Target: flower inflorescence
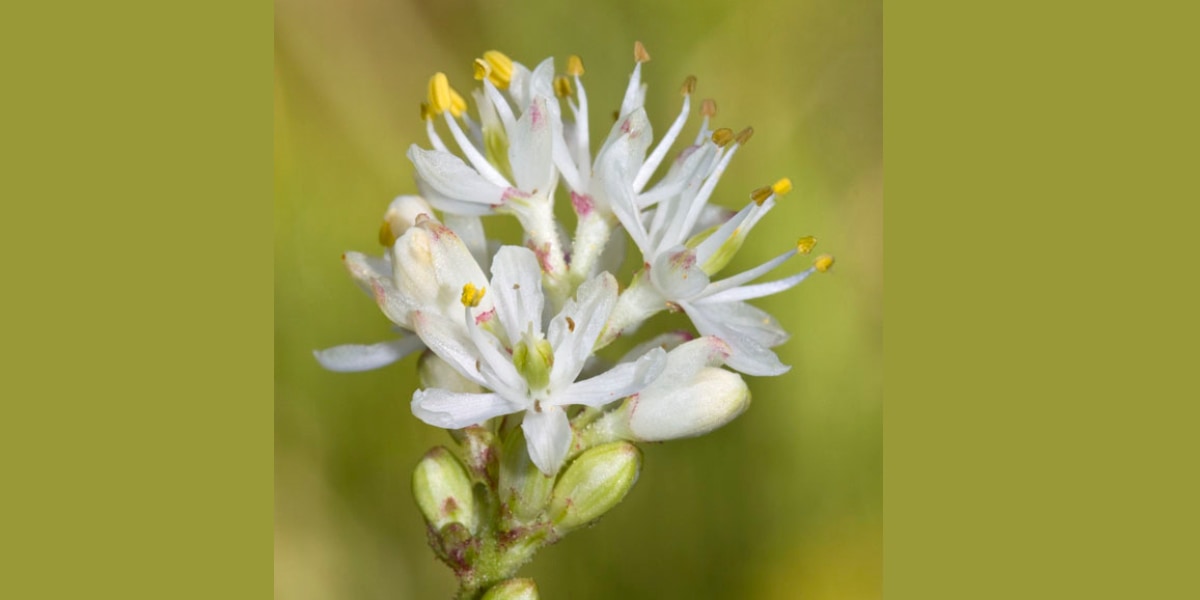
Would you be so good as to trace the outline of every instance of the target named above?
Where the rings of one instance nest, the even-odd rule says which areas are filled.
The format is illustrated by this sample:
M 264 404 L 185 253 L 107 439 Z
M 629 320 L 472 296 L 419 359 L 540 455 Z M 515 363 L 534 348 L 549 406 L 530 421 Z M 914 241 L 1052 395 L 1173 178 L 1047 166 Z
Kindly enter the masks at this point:
M 442 72 L 433 75 L 421 111 L 431 149 L 412 144 L 407 154 L 415 169 L 419 196 L 399 196 L 387 208 L 378 238 L 386 250 L 380 258 L 350 251 L 342 258 L 349 272 L 403 334 L 397 340 L 366 346 L 346 345 L 314 353 L 323 366 L 335 371 L 373 370 L 422 349 L 421 388 L 412 396 L 412 413 L 426 423 L 454 431 L 466 448 L 466 467 L 438 451 L 436 467 L 420 467 L 423 482 L 457 469 L 496 498 L 497 519 L 459 516 L 472 501 L 468 485 L 421 485 L 463 494 L 450 516 L 436 507 L 446 499 L 430 496 L 422 507 L 449 564 L 454 544 L 475 544 L 475 556 L 487 556 L 484 529 L 511 542 L 513 528 L 551 540 L 573 526 L 590 521 L 620 499 L 636 479 L 640 456 L 627 449 L 632 442 L 666 440 L 703 434 L 729 422 L 747 408 L 750 393 L 741 375 L 780 375 L 788 370 L 772 349 L 789 338 L 776 319 L 746 301 L 784 291 L 833 265 L 832 257 L 821 255 L 804 271 L 765 283 L 754 282 L 817 244 L 810 235 L 766 263 L 736 274 L 721 275 L 754 227 L 794 185 L 786 177 L 752 191 L 745 205 L 735 212 L 709 203 L 723 173 L 754 129 L 711 128 L 718 111 L 713 100 L 702 101 L 700 129 L 655 179 L 689 119 L 697 79 L 688 76 L 681 87 L 681 111 L 655 145 L 644 105 L 643 65 L 651 58 L 642 43 L 635 44 L 635 64 L 613 125 L 593 155 L 582 59 L 571 55 L 562 74 L 550 58 L 530 68 L 493 49 L 474 61 L 474 113 Z M 651 339 L 608 366 L 595 353 L 664 310 L 685 312 L 699 334 L 673 333 Z M 504 246 L 486 238 L 482 216 L 513 215 L 524 229 L 525 246 Z M 581 519 L 575 498 L 565 505 L 563 488 L 609 491 L 602 511 Z M 577 219 L 569 242 L 554 212 L 555 198 L 568 197 Z M 636 274 L 619 276 L 627 237 L 642 257 Z M 453 152 L 439 132 L 439 119 L 457 150 Z M 512 547 L 490 547 L 496 557 L 513 553 Z M 602 472 L 614 472 L 598 488 L 593 481 Z

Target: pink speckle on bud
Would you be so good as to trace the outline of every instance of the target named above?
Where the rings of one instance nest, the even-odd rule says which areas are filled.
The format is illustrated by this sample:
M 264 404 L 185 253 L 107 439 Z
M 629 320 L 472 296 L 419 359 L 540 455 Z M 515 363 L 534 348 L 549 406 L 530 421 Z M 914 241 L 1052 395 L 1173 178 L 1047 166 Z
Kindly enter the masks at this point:
M 549 261 L 550 251 L 550 246 L 549 242 L 544 243 L 540 246 L 537 245 L 531 240 L 526 243 L 528 248 L 534 252 L 543 271 L 548 273 L 552 271 L 552 266 Z
M 544 123 L 544 117 L 542 113 L 541 103 L 537 101 L 530 103 L 528 110 L 531 118 L 531 126 L 536 129 Z
M 570 194 L 572 205 L 578 216 L 585 217 L 589 215 L 594 210 L 594 202 L 591 196 L 587 194 L 578 194 L 572 191 Z

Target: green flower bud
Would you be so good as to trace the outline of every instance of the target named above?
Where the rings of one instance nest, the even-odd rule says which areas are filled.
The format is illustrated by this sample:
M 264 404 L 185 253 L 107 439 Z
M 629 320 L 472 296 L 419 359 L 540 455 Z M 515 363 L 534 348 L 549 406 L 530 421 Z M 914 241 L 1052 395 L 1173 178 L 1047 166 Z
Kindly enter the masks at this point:
M 554 489 L 549 511 L 550 516 L 555 528 L 560 534 L 591 523 L 619 504 L 637 480 L 641 464 L 641 451 L 635 446 L 627 442 L 615 442 L 595 447 L 584 452 L 563 473 Z
M 539 596 L 536 584 L 532 579 L 523 578 L 505 580 L 494 586 L 484 595 L 482 600 L 538 600 Z
M 517 428 L 510 433 L 503 446 L 499 477 L 499 490 L 500 498 L 516 518 L 522 521 L 531 521 L 541 514 L 548 502 L 554 487 L 555 478 L 543 474 L 532 462 L 528 453 L 526 439 L 521 429 Z
M 414 470 L 412 483 L 414 496 L 419 508 L 427 521 L 438 530 L 451 523 L 462 523 L 470 532 L 475 530 L 478 519 L 471 482 L 464 468 L 457 458 L 446 447 L 436 447 L 425 455 Z
M 512 362 L 532 390 L 544 389 L 549 383 L 550 372 L 554 357 L 553 348 L 547 339 L 539 339 L 530 346 L 530 340 L 523 340 L 517 343 L 513 349 Z

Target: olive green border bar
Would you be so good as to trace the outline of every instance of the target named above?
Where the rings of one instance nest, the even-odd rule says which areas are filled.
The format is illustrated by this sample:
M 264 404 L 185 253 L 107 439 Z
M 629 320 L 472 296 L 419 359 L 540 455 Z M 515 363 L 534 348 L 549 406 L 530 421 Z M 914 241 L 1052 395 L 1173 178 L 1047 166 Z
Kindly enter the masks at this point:
M 0 469 L 5 507 L 0 513 L 1 598 L 266 598 L 272 593 L 272 5 L 267 2 L 170 3 L 119 2 L 15 5 L 6 10 L 2 39 L 4 163 L 5 365 L 0 392 Z
M 1194 9 L 1094 3 L 989 3 L 922 2 L 887 5 L 885 33 L 886 287 L 885 598 L 1198 598 L 1196 571 L 1196 367 L 1194 294 L 1170 287 L 1194 286 L 1197 183 L 1197 19 Z

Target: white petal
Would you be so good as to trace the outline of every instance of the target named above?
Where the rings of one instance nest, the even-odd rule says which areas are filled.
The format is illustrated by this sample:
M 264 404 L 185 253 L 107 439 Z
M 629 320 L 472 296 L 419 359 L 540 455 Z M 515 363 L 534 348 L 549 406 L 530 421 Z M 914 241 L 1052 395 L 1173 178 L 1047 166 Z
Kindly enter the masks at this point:
M 698 330 L 703 334 L 716 336 L 728 344 L 732 351 L 726 362 L 729 367 L 746 374 L 760 376 L 768 376 L 779 375 L 788 371 L 791 367 L 781 363 L 777 355 L 768 348 L 761 344 L 753 337 L 729 325 L 724 319 L 723 305 L 697 305 L 690 303 L 680 303 Z
M 527 248 L 516 246 L 504 246 L 495 255 L 492 268 L 492 289 L 495 294 L 495 302 L 498 316 L 508 336 L 509 343 L 515 345 L 521 338 L 522 333 L 531 328 L 533 333 L 540 333 L 542 329 L 542 315 L 544 300 L 541 283 L 541 269 L 535 254 Z
M 681 330 L 664 333 L 656 336 L 635 346 L 623 355 L 618 363 L 630 362 L 640 357 L 654 348 L 661 348 L 669 352 L 683 343 L 696 339 L 695 335 L 688 331 Z
M 659 377 L 644 389 L 641 395 L 661 395 L 678 388 L 685 386 L 704 368 L 721 366 L 732 352 L 727 343 L 716 337 L 704 336 L 682 344 L 667 353 L 665 366 Z
M 517 188 L 529 192 L 535 190 L 546 192 L 556 174 L 552 157 L 552 121 L 556 118 L 547 107 L 547 99 L 537 95 L 517 121 L 511 138 L 508 151 L 510 164 Z
M 418 337 L 412 336 L 391 341 L 368 345 L 342 345 L 313 352 L 316 359 L 325 369 L 337 372 L 356 372 L 376 369 L 391 364 L 424 347 L 424 345 Z
M 446 225 L 459 236 L 468 249 L 478 265 L 483 269 L 489 269 L 491 256 L 488 250 L 488 245 L 482 221 L 478 216 L 468 215 L 446 214 L 445 219 Z
M 456 156 L 452 154 L 435 150 L 425 150 L 413 144 L 406 155 L 414 165 L 418 177 L 440 195 L 449 199 L 495 207 L 502 203 L 505 188 L 490 182 Z
M 488 387 L 487 383 L 481 374 L 479 366 L 482 359 L 473 343 L 467 337 L 466 333 L 455 321 L 431 312 L 414 311 L 411 317 L 414 331 L 430 349 L 466 378 L 474 383 Z
M 491 418 L 524 410 L 523 404 L 510 402 L 498 394 L 490 393 L 481 394 L 461 393 L 434 388 L 414 392 L 411 408 L 414 415 L 422 421 L 434 426 L 449 429 L 459 429 L 486 421 Z
M 550 389 L 560 389 L 574 381 L 582 369 L 606 324 L 617 299 L 617 282 L 611 274 L 605 272 L 581 284 L 574 300 L 569 301 L 563 309 L 551 322 L 548 338 L 554 350 L 554 364 L 551 371 Z
M 666 364 L 666 352 L 660 348 L 654 348 L 633 362 L 622 363 L 599 375 L 573 384 L 560 393 L 555 395 L 554 403 L 565 405 L 585 405 L 595 407 L 600 407 L 638 392 L 660 376 Z
M 530 410 L 526 411 L 522 426 L 527 442 L 527 449 L 534 464 L 546 475 L 554 475 L 560 469 L 571 446 L 572 433 L 566 413 L 563 409 L 553 406 L 542 406 L 541 412 Z

